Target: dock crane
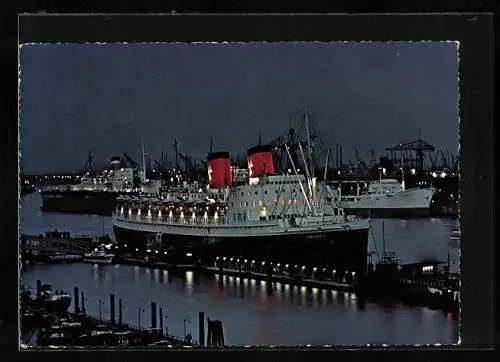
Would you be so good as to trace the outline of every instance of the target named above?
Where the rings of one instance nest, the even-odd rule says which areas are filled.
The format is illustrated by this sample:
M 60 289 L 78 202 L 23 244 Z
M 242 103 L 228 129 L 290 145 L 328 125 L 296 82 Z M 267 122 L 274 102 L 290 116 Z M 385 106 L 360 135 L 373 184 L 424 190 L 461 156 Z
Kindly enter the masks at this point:
M 391 147 L 386 148 L 386 151 L 400 151 L 402 155 L 410 150 L 411 154 L 414 150 L 416 153 L 416 167 L 419 172 L 423 172 L 424 158 L 424 152 L 434 152 L 436 148 L 424 140 L 420 138 L 418 140 L 401 144 Z M 406 157 L 406 161 L 412 161 L 411 157 Z

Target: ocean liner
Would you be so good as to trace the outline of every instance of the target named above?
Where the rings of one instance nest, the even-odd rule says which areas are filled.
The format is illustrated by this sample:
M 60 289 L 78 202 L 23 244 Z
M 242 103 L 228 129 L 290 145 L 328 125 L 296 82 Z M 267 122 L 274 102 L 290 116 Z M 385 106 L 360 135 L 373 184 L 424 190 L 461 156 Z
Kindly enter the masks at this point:
M 224 207 L 186 207 L 181 205 L 165 207 L 163 203 L 145 202 L 119 202 L 113 216 L 113 227 L 120 255 L 134 254 L 150 258 L 163 259 L 174 264 L 211 265 L 218 258 L 233 258 L 245 262 L 296 264 L 308 268 L 320 267 L 356 276 L 358 281 L 365 275 L 366 267 L 369 221 L 344 214 L 343 209 L 336 204 L 331 196 L 336 194 L 325 182 L 318 183 L 308 168 L 302 151 L 306 174 L 299 174 L 290 154 L 289 148 L 284 145 L 294 170 L 284 174 L 275 174 L 272 147 L 256 146 L 247 151 L 248 177 L 243 181 L 241 177 L 234 181 L 229 154 L 225 152 L 211 153 L 207 159 L 209 188 L 224 189 L 228 196 Z
M 88 213 L 88 214 L 111 215 L 116 205 L 116 198 L 120 195 L 131 195 L 138 194 L 143 186 L 149 191 L 153 188 L 157 190 L 159 186 L 155 184 L 156 187 L 151 187 L 151 182 L 146 183 L 138 180 L 137 169 L 122 166 L 120 157 L 112 157 L 110 161 L 109 169 L 99 176 L 93 177 L 89 175 L 82 177 L 79 184 L 68 186 L 65 190 L 51 189 L 41 191 L 42 203 L 42 211 L 49 212 Z M 143 175 L 140 176 L 145 181 Z

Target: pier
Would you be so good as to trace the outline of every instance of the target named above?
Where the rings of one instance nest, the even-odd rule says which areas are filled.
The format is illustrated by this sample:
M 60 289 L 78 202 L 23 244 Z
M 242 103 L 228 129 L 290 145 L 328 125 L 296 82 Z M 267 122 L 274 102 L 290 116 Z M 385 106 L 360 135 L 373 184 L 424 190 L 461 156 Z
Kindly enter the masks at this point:
M 79 287 L 75 287 L 73 300 L 74 312 L 69 312 L 64 308 L 58 310 L 48 309 L 47 305 L 35 303 L 32 297 L 31 302 L 27 302 L 28 291 L 24 290 L 21 294 L 23 300 L 21 322 L 21 339 L 23 345 L 52 346 L 165 346 L 173 347 L 208 346 L 224 346 L 224 339 L 222 321 L 206 319 L 207 331 L 205 331 L 205 313 L 198 312 L 199 330 L 198 340 L 194 340 L 192 335 L 184 329 L 184 337 L 170 335 L 164 321 L 166 321 L 166 311 L 155 302 L 151 302 L 149 325 L 141 325 L 141 316 L 146 310 L 138 307 L 138 324 L 127 323 L 123 321 L 123 303 L 121 298 L 116 304 L 116 295 L 111 293 L 109 297 L 109 318 L 102 316 L 101 307 L 105 302 L 99 300 L 99 316 L 94 316 L 87 314 L 85 306 L 87 299 L 82 291 L 80 295 Z M 37 281 L 37 301 L 41 294 L 41 282 Z M 36 343 L 32 342 L 36 335 Z
M 26 235 L 22 234 L 20 240 L 20 251 L 22 262 L 31 262 L 35 261 L 46 262 L 78 262 L 83 260 L 85 253 L 89 252 L 90 248 L 90 240 L 82 239 L 76 239 L 68 237 L 53 238 L 53 237 L 45 235 Z M 66 236 L 63 232 L 61 236 Z

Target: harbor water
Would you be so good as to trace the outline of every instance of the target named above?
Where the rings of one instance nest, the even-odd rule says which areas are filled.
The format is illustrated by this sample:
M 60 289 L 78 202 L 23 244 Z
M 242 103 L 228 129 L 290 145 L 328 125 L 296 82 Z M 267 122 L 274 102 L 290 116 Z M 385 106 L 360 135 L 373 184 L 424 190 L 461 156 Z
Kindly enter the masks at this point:
M 61 264 L 49 265 L 38 264 L 23 270 L 21 277 L 23 283 L 34 287 L 37 279 L 70 292 L 77 286 L 85 293 L 87 311 L 95 316 L 109 317 L 109 293 L 123 299 L 123 313 L 124 321 L 148 327 L 150 323 L 150 302 L 154 301 L 167 312 L 166 324 L 169 333 L 180 337 L 190 331 L 196 340 L 198 336 L 197 314 L 202 310 L 209 318 L 223 321 L 226 345 L 354 345 L 377 344 L 453 344 L 458 342 L 458 317 L 448 313 L 423 307 L 412 307 L 396 303 L 388 304 L 368 302 L 361 306 L 354 295 L 335 292 L 276 284 L 272 294 L 268 293 L 265 282 L 229 277 L 220 280 L 189 272 L 173 275 L 161 270 L 120 265 Z M 373 219 L 369 239 L 369 250 L 374 251 L 374 261 L 385 245 L 386 251 L 394 251 L 402 264 L 427 259 L 449 260 L 451 272 L 459 272 L 459 244 L 448 239 L 456 223 L 454 219 L 380 220 Z M 21 198 L 21 232 L 28 234 L 38 234 L 51 229 L 95 236 L 112 235 L 111 217 L 44 213 L 40 212 L 41 200 L 39 192 Z

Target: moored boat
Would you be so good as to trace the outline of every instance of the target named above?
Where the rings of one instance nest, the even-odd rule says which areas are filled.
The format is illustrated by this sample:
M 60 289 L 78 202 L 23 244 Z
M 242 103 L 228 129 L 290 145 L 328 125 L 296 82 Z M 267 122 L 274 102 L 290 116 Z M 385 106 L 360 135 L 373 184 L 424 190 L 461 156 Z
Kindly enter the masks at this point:
M 95 264 L 111 264 L 114 260 L 115 256 L 116 255 L 104 249 L 95 248 L 92 252 L 84 254 L 83 259 L 85 262 Z
M 48 312 L 56 311 L 57 312 L 66 312 L 70 305 L 72 299 L 70 295 L 62 290 L 52 290 L 51 286 L 47 284 L 39 285 L 37 295 L 31 296 L 30 305 L 33 309 L 42 309 Z

